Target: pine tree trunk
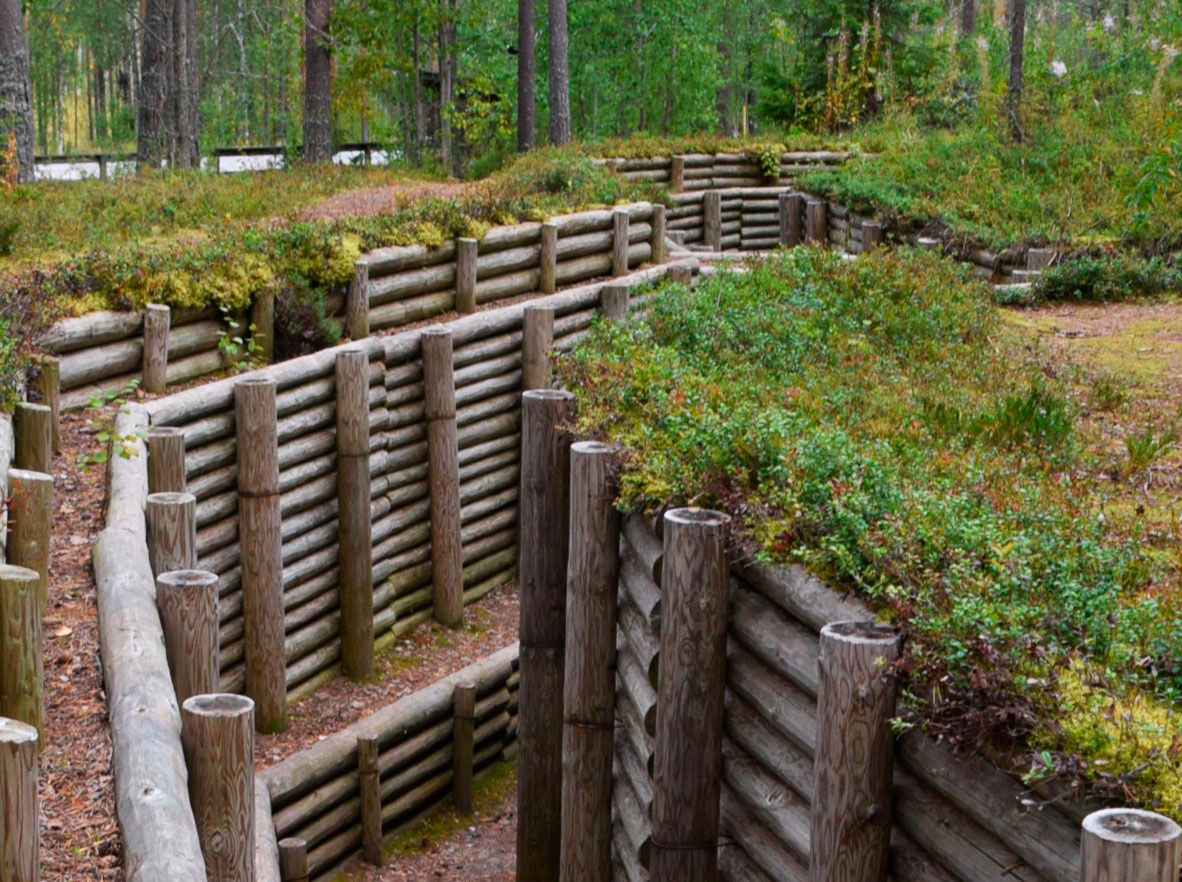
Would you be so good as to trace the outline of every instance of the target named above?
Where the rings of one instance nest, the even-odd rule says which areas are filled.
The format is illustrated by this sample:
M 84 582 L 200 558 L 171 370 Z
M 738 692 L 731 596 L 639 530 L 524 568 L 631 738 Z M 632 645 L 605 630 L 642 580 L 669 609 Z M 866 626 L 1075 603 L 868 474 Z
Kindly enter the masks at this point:
M 517 149 L 521 152 L 532 150 L 536 144 L 536 12 L 534 0 L 518 0 L 518 11 L 517 78 L 518 90 Z
M 32 97 L 29 48 L 25 33 L 20 0 L 0 0 L 0 156 L 8 157 L 10 145 L 14 146 L 15 177 L 18 182 L 33 181 L 34 163 Z M 0 161 L 0 174 L 9 174 L 4 162 Z
M 976 0 L 962 0 L 960 24 L 962 39 L 969 39 L 973 34 L 975 27 L 975 4 Z
M 439 111 L 439 123 L 441 163 L 445 170 L 455 171 L 456 153 L 450 116 L 452 109 L 457 69 L 457 62 L 455 53 L 456 31 L 456 7 L 455 0 L 440 0 L 439 41 L 440 96 Z
M 180 167 L 193 167 L 197 164 L 199 155 L 198 142 L 198 102 L 196 78 L 196 0 L 174 0 L 173 15 L 173 30 L 172 103 L 174 144 L 171 151 L 174 163 Z
M 1011 137 L 1015 142 L 1022 142 L 1024 137 L 1021 114 L 1021 106 L 1023 90 L 1024 37 L 1027 0 L 1012 0 L 1010 19 L 1010 62 L 1009 81 L 1005 105 Z
M 569 84 L 567 9 L 567 0 L 549 0 L 550 67 L 549 72 L 550 98 L 550 140 L 553 145 L 564 145 L 571 140 L 571 126 Z
M 412 76 L 413 90 L 414 136 L 412 144 L 412 161 L 417 167 L 422 165 L 422 147 L 424 140 L 424 111 L 423 107 L 420 65 L 420 39 L 417 10 L 412 28 Z
M 142 38 L 142 55 L 138 103 L 137 149 L 139 170 L 159 167 L 165 155 L 165 129 L 167 122 L 167 104 L 169 24 L 168 6 L 169 0 L 145 0 L 145 9 Z
M 95 106 L 95 124 L 96 136 L 99 141 L 105 141 L 107 137 L 106 83 L 105 71 L 101 66 L 96 64 L 94 72 Z
M 332 158 L 331 77 L 328 28 L 331 11 L 331 0 L 304 0 L 306 25 L 305 36 L 305 88 L 304 159 L 315 162 L 330 162 Z

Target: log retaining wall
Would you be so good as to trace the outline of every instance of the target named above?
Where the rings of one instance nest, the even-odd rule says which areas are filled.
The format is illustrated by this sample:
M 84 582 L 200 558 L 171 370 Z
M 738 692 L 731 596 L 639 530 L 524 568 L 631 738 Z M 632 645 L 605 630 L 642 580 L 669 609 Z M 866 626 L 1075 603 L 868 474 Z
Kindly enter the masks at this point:
M 779 179 L 771 181 L 764 175 L 757 157 L 747 153 L 713 154 L 698 153 L 624 159 L 612 158 L 596 159 L 597 163 L 612 168 L 625 179 L 636 182 L 645 181 L 668 185 L 673 189 L 678 189 L 674 176 L 675 161 L 683 170 L 680 189 L 693 191 L 774 184 L 787 185 L 800 174 L 842 164 L 853 154 L 837 151 L 795 151 L 781 154 L 779 161 Z

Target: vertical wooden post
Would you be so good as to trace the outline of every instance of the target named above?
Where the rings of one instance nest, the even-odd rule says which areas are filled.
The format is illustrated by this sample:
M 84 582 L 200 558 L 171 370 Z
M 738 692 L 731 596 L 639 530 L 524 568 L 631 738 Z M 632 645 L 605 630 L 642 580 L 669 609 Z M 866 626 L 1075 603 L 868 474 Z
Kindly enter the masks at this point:
M 626 208 L 615 208 L 612 213 L 612 275 L 617 277 L 627 274 L 629 267 L 628 259 L 630 214 Z
M 40 733 L 44 732 L 42 619 L 39 607 L 39 577 L 35 571 L 14 565 L 0 565 L 0 674 L 0 715 L 30 725 Z
M 828 204 L 822 199 L 808 199 L 806 205 L 806 239 L 810 242 L 825 245 L 828 241 Z
M 273 290 L 263 289 L 256 297 L 252 305 L 251 320 L 251 337 L 260 358 L 267 363 L 274 362 L 275 306 L 275 294 Z
M 255 702 L 255 722 L 261 732 L 277 732 L 286 728 L 286 679 L 281 527 L 275 379 L 264 376 L 250 376 L 239 379 L 234 386 L 238 476 L 239 539 L 241 548 L 246 692 Z
M 39 403 L 49 407 L 52 439 L 51 448 L 53 453 L 61 452 L 60 403 L 60 361 L 57 357 L 45 355 L 40 358 L 36 377 L 31 385 L 40 397 Z
M 188 493 L 157 493 L 148 495 L 145 510 L 147 527 L 149 554 L 154 575 L 159 575 L 169 571 L 194 568 L 197 562 L 196 543 L 195 496 Z
M 453 762 L 452 785 L 453 801 L 456 808 L 461 814 L 470 814 L 473 809 L 474 745 L 476 685 L 470 682 L 456 685 L 453 694 Z
M 154 427 L 149 428 L 147 435 L 148 463 L 148 493 L 176 492 L 185 492 L 186 483 L 185 468 L 185 444 L 183 430 L 175 427 Z
M 476 296 L 478 240 L 471 238 L 456 238 L 456 274 L 455 309 L 461 313 L 474 313 L 477 307 Z
M 215 573 L 194 569 L 180 569 L 156 575 L 156 601 L 163 631 L 169 668 L 178 705 L 195 695 L 217 693 L 219 688 L 218 579 Z
M 38 730 L 17 720 L 0 717 L 0 869 L 6 882 L 37 882 L 40 878 L 39 851 L 39 818 L 37 784 L 39 744 Z
M 13 427 L 15 439 L 15 451 L 13 465 L 17 468 L 52 474 L 52 440 L 51 409 L 46 405 L 21 402 L 16 405 L 13 415 Z
M 684 188 L 685 164 L 685 155 L 673 155 L 671 159 L 670 192 L 675 193 L 682 192 Z
M 681 284 L 692 288 L 693 284 L 693 271 L 691 267 L 682 265 L 684 266 L 673 266 L 668 269 L 666 277 L 670 283 Z
M 255 882 L 254 852 L 255 813 L 254 806 L 254 702 L 246 696 L 220 693 L 192 696 L 182 704 L 182 741 L 188 772 L 189 792 L 208 878 L 212 880 L 237 880 Z
M 869 253 L 877 247 L 882 246 L 885 236 L 885 229 L 882 223 L 874 221 L 865 221 L 862 225 L 862 253 Z
M 147 393 L 162 394 L 166 388 L 166 377 L 168 362 L 168 345 L 170 326 L 170 308 L 166 305 L 148 304 L 144 312 L 143 323 L 142 386 Z
M 615 710 L 615 665 L 620 517 L 615 505 L 619 462 L 617 446 L 584 440 L 571 446 L 570 507 L 570 542 L 567 581 L 566 633 L 569 637 L 565 660 L 560 882 L 598 882 L 611 879 L 612 775 Z
M 701 882 L 716 880 L 722 762 L 722 723 L 729 588 L 729 563 L 725 545 L 728 517 L 718 512 L 684 508 L 668 511 L 664 518 L 660 651 L 661 663 L 658 688 L 652 812 L 651 879 L 655 882 L 674 882 L 691 879 Z
M 421 340 L 425 395 L 425 415 L 428 425 L 428 470 L 434 617 L 447 627 L 458 627 L 463 621 L 461 534 L 459 487 L 458 443 L 456 418 L 452 335 L 448 328 L 434 327 L 422 331 Z
M 703 199 L 704 235 L 703 241 L 705 246 L 714 252 L 720 252 L 722 235 L 721 228 L 722 224 L 721 217 L 721 195 L 716 189 L 705 192 Z
M 651 262 L 655 264 L 664 263 L 667 258 L 666 235 L 666 205 L 655 202 L 652 207 Z
M 369 357 L 361 347 L 351 347 L 337 352 L 335 363 L 336 384 L 337 474 L 339 537 L 338 561 L 341 634 L 341 665 L 344 675 L 356 681 L 372 678 L 374 670 L 373 578 L 372 573 L 370 443 L 369 408 Z
M 1179 864 L 1182 859 L 1182 828 L 1169 818 L 1147 811 L 1117 808 L 1101 810 L 1087 815 L 1082 825 L 1081 860 L 1081 882 L 1177 882 Z
M 379 752 L 377 736 L 357 737 L 357 751 L 360 797 L 362 845 L 363 859 L 371 865 L 381 867 L 384 862 L 382 846 L 382 820 L 379 778 Z
M 359 340 L 370 336 L 369 299 L 369 264 L 362 259 L 357 261 L 354 266 L 354 278 L 348 289 L 346 300 L 345 335 L 351 340 Z
M 559 232 L 558 225 L 552 222 L 542 223 L 541 230 L 540 276 L 539 288 L 543 294 L 553 294 L 557 287 L 557 256 Z
M 780 243 L 785 247 L 793 247 L 799 245 L 801 241 L 801 220 L 803 197 L 800 193 L 786 193 L 779 194 L 779 205 Z
M 891 669 L 901 650 L 901 637 L 895 628 L 868 622 L 829 623 L 821 630 L 817 716 L 817 745 L 814 763 L 815 786 L 811 809 L 811 882 L 886 882 L 889 859 L 893 747 L 889 722 L 895 711 L 896 681 Z
M 608 283 L 601 288 L 601 313 L 607 320 L 622 320 L 627 318 L 630 298 L 630 287 L 624 283 Z
M 574 415 L 575 401 L 573 393 L 557 390 L 531 390 L 522 395 L 522 443 L 520 489 L 520 654 L 517 882 L 552 882 L 559 877 L 562 757 L 562 734 L 566 577 L 568 550 L 570 437 L 563 426 Z
M 522 378 L 522 390 L 545 388 L 548 384 L 550 369 L 550 352 L 553 347 L 554 317 L 554 307 L 528 304 L 523 311 Z
M 12 468 L 8 473 L 10 485 L 8 563 L 36 571 L 39 579 L 37 595 L 40 615 L 44 617 L 48 608 L 48 572 L 50 557 L 53 509 L 53 477 L 44 473 Z
M 1046 269 L 1053 262 L 1055 255 L 1055 248 L 1032 248 L 1027 251 L 1027 269 L 1031 270 L 1040 271 Z
M 309 878 L 308 872 L 307 845 L 305 840 L 297 837 L 290 837 L 278 841 L 280 870 L 282 882 L 308 882 Z

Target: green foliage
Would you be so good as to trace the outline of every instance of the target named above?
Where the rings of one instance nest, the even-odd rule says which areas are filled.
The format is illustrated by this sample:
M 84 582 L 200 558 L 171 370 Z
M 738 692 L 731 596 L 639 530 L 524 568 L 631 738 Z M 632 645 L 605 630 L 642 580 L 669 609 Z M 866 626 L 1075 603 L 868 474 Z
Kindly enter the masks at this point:
M 0 258 L 9 256 L 13 253 L 14 242 L 19 225 L 19 221 L 0 218 Z
M 1182 269 L 1168 264 L 1158 256 L 1147 260 L 1122 256 L 1097 257 L 1084 255 L 1074 258 L 1049 268 L 1035 281 L 1031 293 L 1033 302 L 1056 301 L 1120 302 L 1152 297 L 1182 294 Z
M 1076 749 L 1058 735 L 1055 681 L 1082 657 L 1104 667 L 1124 694 L 1139 693 L 1145 706 L 1162 707 L 1182 696 L 1182 652 L 1173 639 L 1182 629 L 1176 568 L 1143 547 L 1137 536 L 1110 531 L 1096 498 L 1078 485 L 1083 455 L 1067 390 L 1045 373 L 1024 341 L 999 322 L 987 289 L 959 267 L 922 252 L 881 251 L 851 264 L 810 248 L 774 256 L 745 275 L 721 274 L 691 291 L 672 285 L 657 292 L 642 323 L 598 325 L 559 366 L 561 381 L 579 395 L 579 431 L 622 443 L 627 460 L 620 487 L 625 507 L 652 510 L 669 503 L 725 508 L 735 517 L 739 546 L 765 560 L 801 563 L 861 593 L 909 634 L 909 670 L 928 725 L 958 738 L 1031 733 L 1048 749 Z M 1138 798 L 1153 801 L 1154 780 L 1121 780 Z
M 1130 434 L 1124 439 L 1129 461 L 1129 474 L 1135 476 L 1147 470 L 1152 464 L 1160 459 L 1174 447 L 1178 438 L 1177 428 L 1172 427 L 1158 432 L 1151 426 L 1144 430 Z

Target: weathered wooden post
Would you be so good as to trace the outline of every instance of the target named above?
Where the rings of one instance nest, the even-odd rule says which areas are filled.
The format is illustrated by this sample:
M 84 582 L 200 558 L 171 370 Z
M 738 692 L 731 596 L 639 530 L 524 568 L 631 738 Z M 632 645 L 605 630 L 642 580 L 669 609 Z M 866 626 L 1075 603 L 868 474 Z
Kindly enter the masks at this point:
M 571 446 L 570 509 L 570 543 L 567 576 L 566 632 L 569 636 L 565 660 L 560 882 L 600 882 L 611 879 L 612 775 L 615 710 L 616 636 L 620 518 L 615 502 L 617 493 L 618 447 L 585 440 Z
M 667 280 L 672 283 L 685 285 L 692 288 L 693 284 L 693 269 L 688 266 L 681 265 L 679 266 L 671 266 L 668 270 L 666 276 Z
M 40 878 L 39 851 L 39 818 L 37 784 L 39 744 L 38 729 L 17 720 L 0 717 L 0 869 L 6 882 L 37 882 Z
M 574 414 L 575 400 L 571 392 L 558 390 L 531 390 L 522 395 L 522 443 L 520 489 L 520 654 L 517 882 L 552 882 L 559 877 L 562 764 L 562 736 L 566 577 L 568 550 L 570 437 L 564 426 Z
M 39 397 L 39 403 L 49 407 L 50 413 L 52 444 L 52 452 L 57 454 L 61 450 L 60 403 L 60 360 L 55 356 L 44 355 L 39 358 L 37 374 L 31 385 Z
M 539 289 L 544 294 L 553 294 L 557 287 L 557 258 L 559 231 L 558 225 L 552 222 L 542 223 L 541 229 L 540 276 Z
M 13 414 L 13 428 L 15 439 L 15 450 L 13 465 L 17 468 L 52 474 L 52 411 L 47 405 L 21 402 L 16 405 Z
M 360 797 L 362 845 L 363 860 L 372 865 L 380 867 L 385 862 L 382 847 L 382 820 L 379 775 L 379 752 L 378 741 L 375 736 L 357 737 L 357 751 Z
M 664 263 L 667 258 L 666 235 L 666 205 L 659 203 L 654 203 L 652 207 L 651 238 L 651 262 L 655 264 Z
M 434 617 L 447 627 L 458 627 L 463 620 L 461 525 L 459 490 L 458 440 L 456 417 L 452 334 L 448 328 L 434 327 L 422 331 L 421 340 L 425 396 L 425 415 L 428 426 L 428 470 Z
M 815 785 L 811 809 L 811 882 L 885 882 L 889 860 L 893 748 L 889 722 L 895 711 L 896 681 L 891 667 L 901 653 L 901 638 L 896 628 L 868 622 L 829 623 L 821 630 L 817 716 L 817 744 L 814 766 Z
M 246 693 L 255 701 L 254 720 L 260 732 L 278 732 L 286 727 L 287 710 L 281 526 L 275 379 L 263 375 L 240 378 L 234 385 L 237 448 L 239 531 L 241 549 Z
M 808 199 L 806 203 L 806 240 L 824 246 L 828 241 L 828 205 L 826 201 L 819 199 Z
M 869 253 L 883 244 L 885 236 L 885 229 L 882 223 L 875 221 L 865 221 L 862 225 L 862 253 Z
M 54 479 L 46 473 L 12 468 L 9 472 L 9 538 L 7 553 L 9 563 L 35 571 L 38 575 L 38 607 L 41 617 L 46 614 L 48 607 L 48 573 L 50 557 L 53 510 L 53 493 Z
M 274 362 L 275 306 L 275 292 L 269 289 L 265 289 L 257 294 L 252 304 L 251 317 L 251 339 L 255 345 L 258 356 L 266 363 Z
M 186 485 L 185 464 L 185 444 L 183 430 L 175 427 L 150 427 L 147 434 L 148 464 L 148 493 L 174 492 L 178 493 L 185 492 Z
M 725 675 L 726 632 L 729 597 L 729 563 L 726 548 L 727 516 L 718 512 L 683 507 L 665 513 L 661 593 L 662 616 L 653 785 L 651 880 L 658 882 L 693 879 L 700 882 L 716 880 L 722 763 L 722 722 Z
M 188 493 L 158 493 L 148 495 L 145 510 L 148 538 L 149 555 L 153 572 L 156 576 L 169 571 L 195 568 L 197 563 L 196 540 L 196 497 Z
M 783 247 L 793 247 L 799 245 L 801 241 L 801 218 L 803 202 L 803 196 L 798 193 L 780 193 L 779 204 L 780 242 Z
M 710 251 L 720 252 L 722 247 L 721 194 L 716 190 L 710 190 L 703 195 L 703 220 L 704 226 L 703 243 Z
M 308 882 L 309 878 L 308 871 L 307 846 L 305 839 L 295 837 L 289 837 L 279 841 L 278 845 L 280 869 L 282 882 Z
M 220 693 L 192 696 L 182 704 L 182 742 L 188 771 L 189 793 L 209 880 L 239 880 L 251 882 L 255 879 L 254 844 L 255 822 L 254 797 L 254 702 L 246 696 Z
M 601 290 L 601 313 L 607 319 L 613 321 L 626 319 L 628 314 L 630 294 L 630 287 L 624 283 L 610 283 L 604 285 Z
M 1117 808 L 1101 810 L 1087 815 L 1082 825 L 1081 860 L 1081 882 L 1177 882 L 1179 865 L 1182 858 L 1182 828 L 1169 818 L 1147 811 Z
M 473 809 L 474 745 L 476 685 L 470 682 L 455 685 L 453 696 L 453 756 L 452 791 L 455 808 L 462 814 L 470 814 Z
M 368 337 L 370 333 L 369 302 L 369 265 L 363 258 L 354 264 L 354 277 L 348 289 L 346 299 L 345 334 L 349 339 L 358 340 Z
M 685 166 L 686 164 L 684 155 L 673 155 L 671 159 L 670 192 L 675 193 L 684 191 Z
M 612 213 L 612 275 L 617 277 L 627 274 L 629 267 L 628 259 L 630 214 L 626 208 L 615 208 Z
M 475 238 L 456 238 L 456 272 L 455 309 L 461 313 L 474 313 L 477 307 L 476 297 L 478 242 Z
M 528 304 L 523 311 L 522 378 L 522 390 L 545 388 L 548 384 L 550 371 L 550 352 L 553 347 L 554 331 L 554 307 Z
M 170 308 L 166 305 L 148 304 L 144 310 L 143 324 L 142 386 L 145 391 L 154 394 L 162 394 L 166 388 L 166 377 L 168 362 L 168 345 L 170 326 Z
M 336 427 L 339 552 L 338 558 L 341 635 L 341 668 L 346 677 L 356 681 L 372 678 L 374 670 L 373 582 L 372 568 L 369 397 L 369 357 L 361 347 L 350 347 L 337 353 L 335 363 L 336 389 Z
M 156 575 L 156 601 L 163 631 L 169 668 L 178 704 L 183 704 L 191 696 L 219 692 L 218 578 L 215 573 L 193 569 L 179 569 Z
M 33 570 L 9 564 L 0 566 L 0 674 L 0 715 L 30 725 L 40 733 L 44 733 L 43 672 L 43 636 L 39 597 L 39 575 Z
M 1049 267 L 1055 257 L 1055 248 L 1030 248 L 1027 252 L 1027 264 L 1026 269 L 1034 271 L 1042 271 Z

